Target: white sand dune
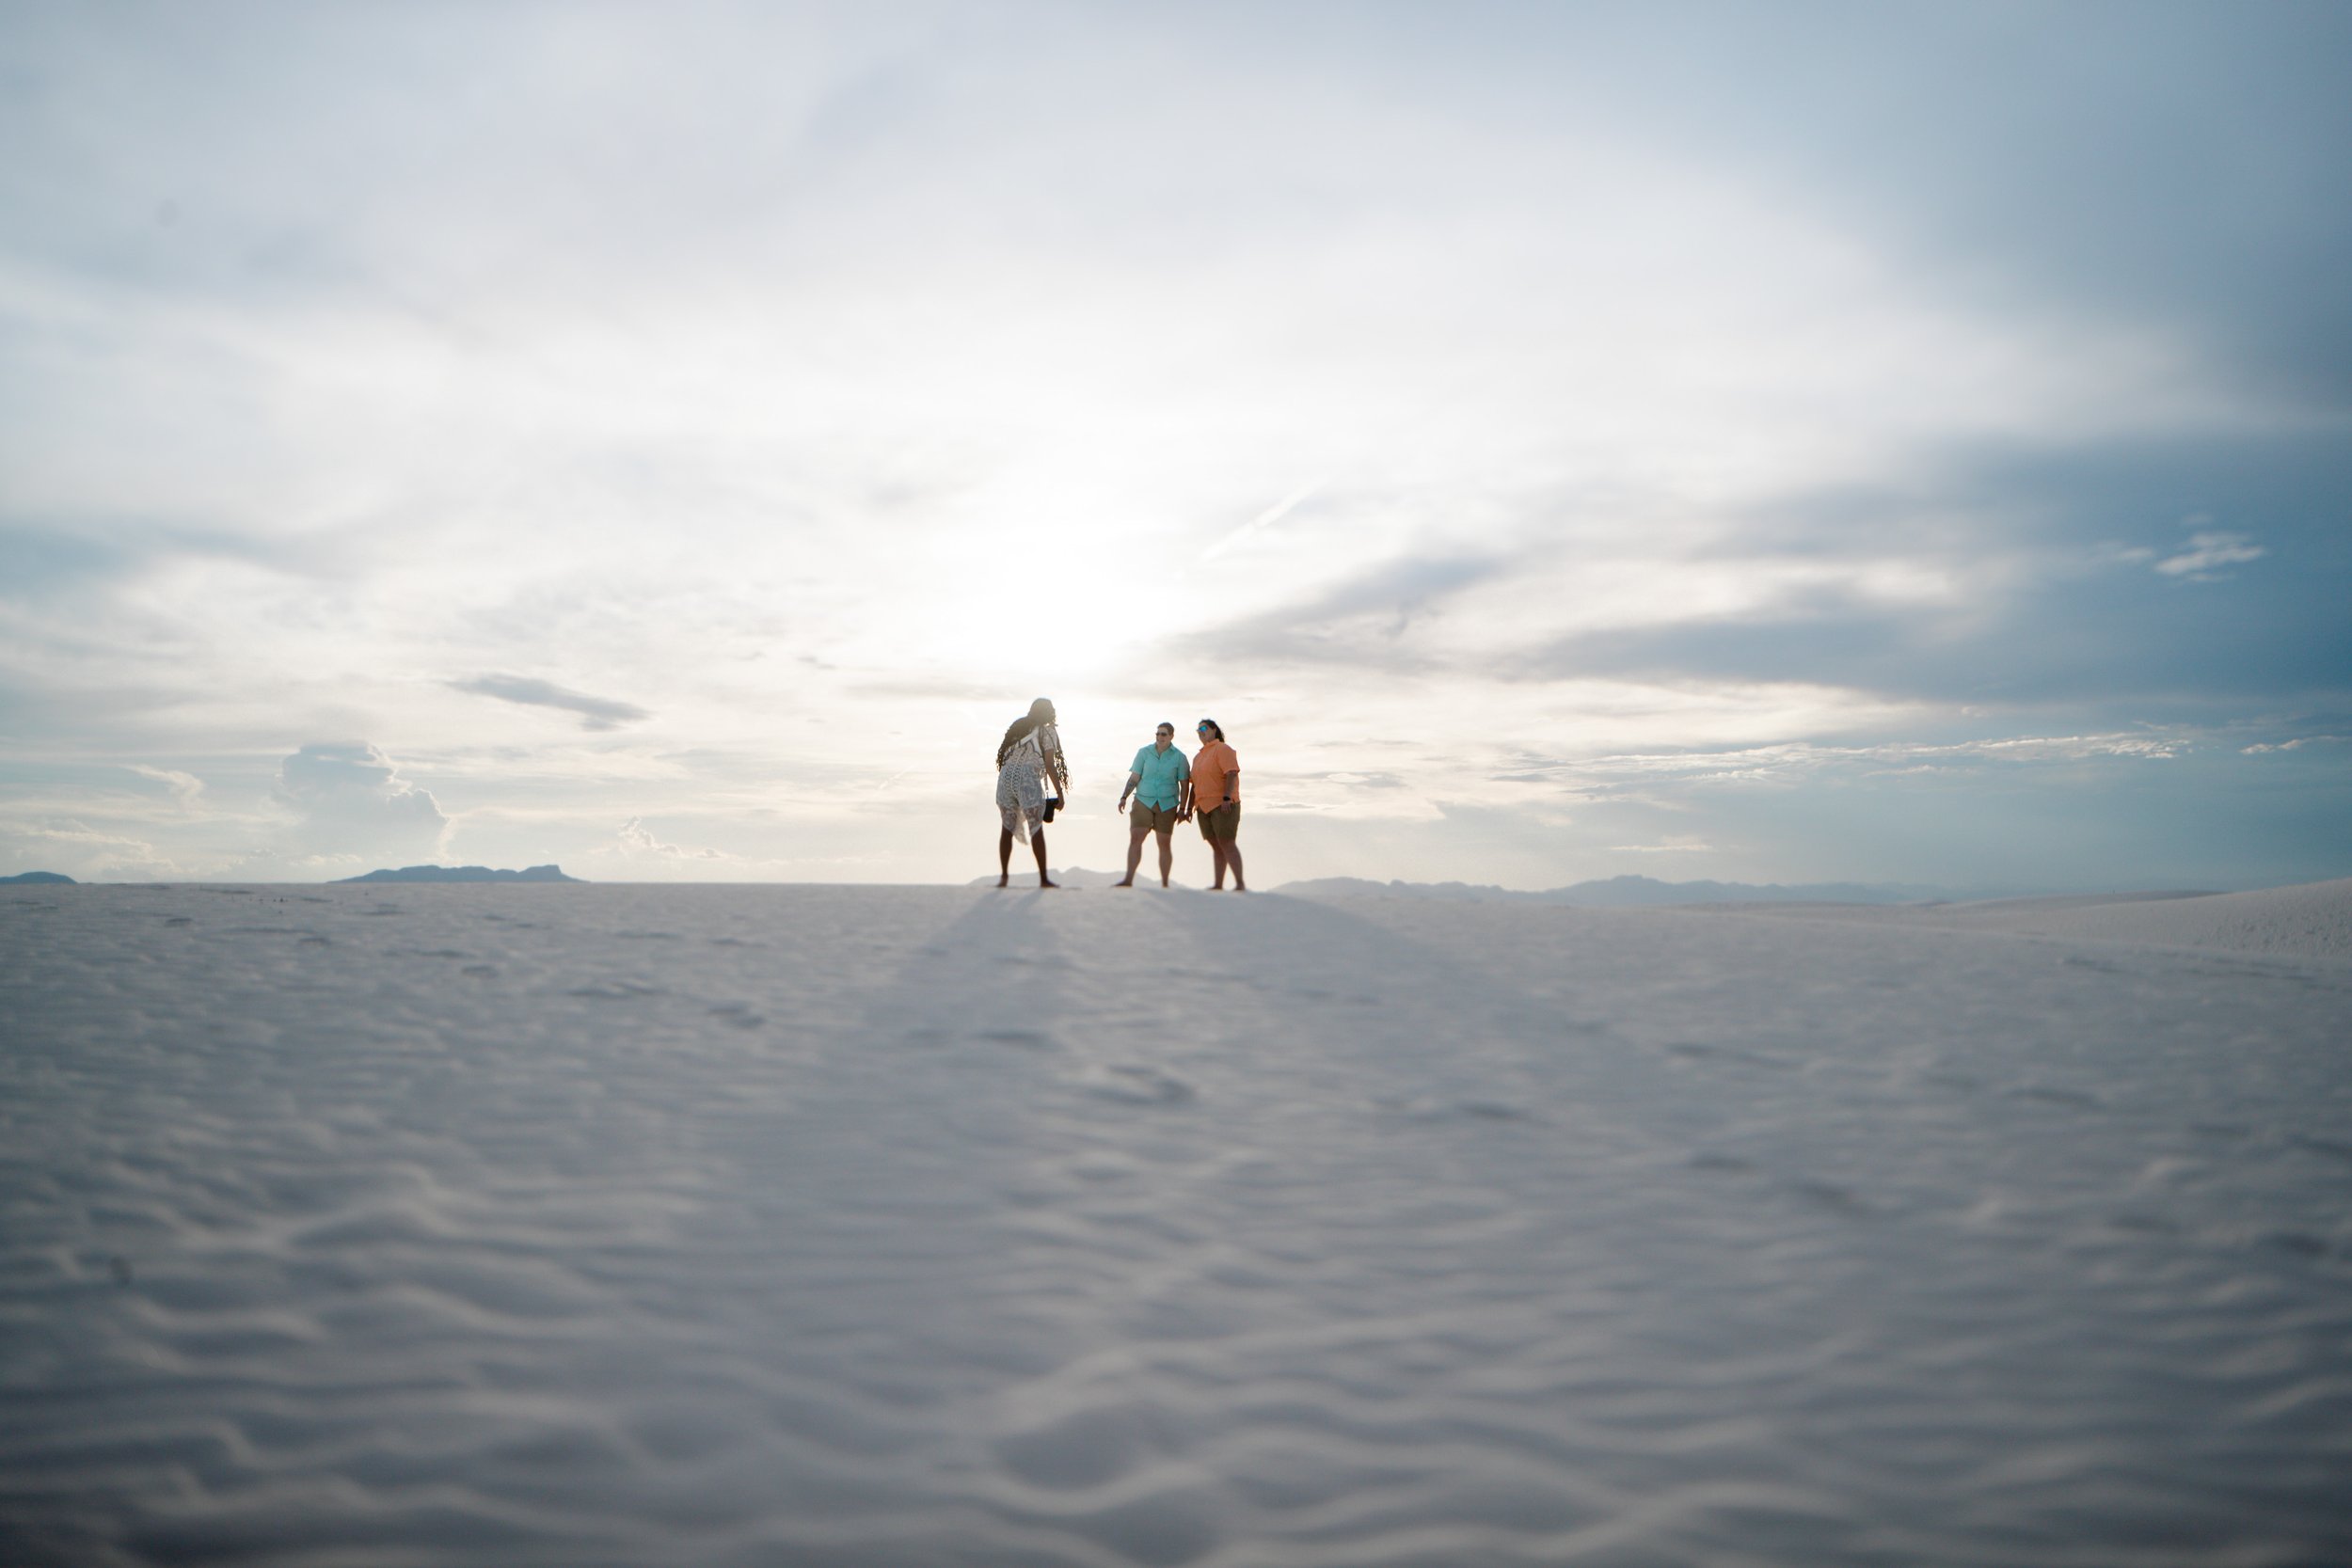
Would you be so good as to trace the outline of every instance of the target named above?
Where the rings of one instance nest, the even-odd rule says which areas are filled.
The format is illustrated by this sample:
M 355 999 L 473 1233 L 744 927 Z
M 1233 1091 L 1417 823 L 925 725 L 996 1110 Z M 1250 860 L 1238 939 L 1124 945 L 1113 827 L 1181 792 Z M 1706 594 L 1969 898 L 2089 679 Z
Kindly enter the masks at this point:
M 2065 939 L 2077 942 L 2212 950 L 2352 964 L 2352 878 L 2317 883 L 2235 894 L 2123 894 L 1902 907 L 1775 905 L 1760 912 L 1789 916 L 1915 925 Z
M 2297 1564 L 2352 1561 L 2352 978 L 2322 938 L 2287 931 L 2296 900 L 1891 911 L 1832 918 L 1099 891 L 453 885 L 385 888 L 8 889 L 0 904 L 0 1560 L 12 1564 Z M 2341 885 L 2310 892 L 2320 930 L 2341 915 Z

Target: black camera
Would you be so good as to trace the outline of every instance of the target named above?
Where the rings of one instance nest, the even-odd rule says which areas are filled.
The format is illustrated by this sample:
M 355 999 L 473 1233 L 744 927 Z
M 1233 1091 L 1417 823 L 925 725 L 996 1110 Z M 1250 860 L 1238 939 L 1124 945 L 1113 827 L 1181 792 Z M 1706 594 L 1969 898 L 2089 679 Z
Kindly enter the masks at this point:
M 1057 812 L 1063 804 L 1063 799 L 1057 795 L 1045 800 L 1041 816 L 1041 822 L 1051 824 Z

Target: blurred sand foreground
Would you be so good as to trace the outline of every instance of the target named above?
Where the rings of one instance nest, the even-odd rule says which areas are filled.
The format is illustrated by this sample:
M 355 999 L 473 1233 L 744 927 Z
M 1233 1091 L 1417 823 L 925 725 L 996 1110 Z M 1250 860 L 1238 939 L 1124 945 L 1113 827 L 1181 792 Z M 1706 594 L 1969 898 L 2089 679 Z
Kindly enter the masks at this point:
M 671 886 L 12 887 L 0 898 L 0 1561 L 577 1564 L 2212 1564 L 2352 1561 L 2352 1078 L 2348 883 L 2210 898 L 1903 909 L 1618 910 L 1087 891 Z

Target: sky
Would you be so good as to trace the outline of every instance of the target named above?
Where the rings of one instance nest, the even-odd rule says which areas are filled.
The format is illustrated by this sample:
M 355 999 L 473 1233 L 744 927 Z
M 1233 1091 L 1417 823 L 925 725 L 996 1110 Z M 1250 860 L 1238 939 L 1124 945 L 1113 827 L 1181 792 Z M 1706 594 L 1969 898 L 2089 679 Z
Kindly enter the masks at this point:
M 1240 754 L 1252 882 L 1342 875 L 1546 888 L 1600 877 L 1873 882 L 1991 891 L 2257 886 L 2352 875 L 2352 8 L 2334 5 L 0 5 L 0 867 L 104 879 L 317 880 L 400 863 L 560 864 L 595 880 L 962 881 L 995 870 L 994 744 L 1036 695 L 1057 703 L 1077 800 L 1049 833 L 1056 864 L 1120 864 L 1119 785 L 1156 722 L 1217 718 Z

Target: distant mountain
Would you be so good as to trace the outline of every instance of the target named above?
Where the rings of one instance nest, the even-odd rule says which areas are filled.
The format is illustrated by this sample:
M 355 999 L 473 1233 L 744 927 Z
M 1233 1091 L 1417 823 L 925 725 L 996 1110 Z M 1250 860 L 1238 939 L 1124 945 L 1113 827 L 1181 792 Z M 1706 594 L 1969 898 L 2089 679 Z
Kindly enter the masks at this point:
M 1453 882 L 1431 884 L 1335 878 L 1288 883 L 1275 890 L 1287 895 L 1328 898 L 1380 898 L 1470 902 L 1528 902 L 1589 907 L 1636 907 L 1739 902 L 1795 902 L 1899 904 L 1985 895 L 1912 885 L 1833 883 L 1786 885 L 1729 883 L 1707 880 L 1673 884 L 1635 874 L 1537 892 Z
M 494 869 L 477 865 L 452 867 L 422 865 L 395 869 L 379 869 L 358 877 L 338 879 L 342 883 L 495 882 L 579 883 L 585 879 L 566 876 L 553 863 L 520 870 Z
M 0 885 L 14 884 L 77 885 L 74 879 L 63 874 L 36 870 L 0 878 Z

